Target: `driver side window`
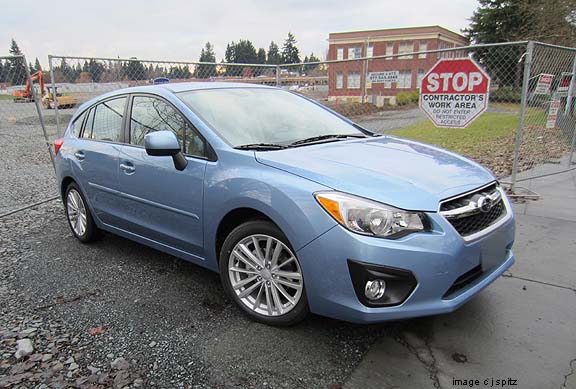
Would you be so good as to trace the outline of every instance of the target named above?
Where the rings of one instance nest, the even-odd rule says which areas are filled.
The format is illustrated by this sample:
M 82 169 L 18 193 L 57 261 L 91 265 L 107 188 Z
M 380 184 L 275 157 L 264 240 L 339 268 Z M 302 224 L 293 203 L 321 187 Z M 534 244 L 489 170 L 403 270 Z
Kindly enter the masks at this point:
M 190 127 L 184 117 L 171 106 L 162 100 L 153 97 L 139 96 L 133 98 L 130 126 L 130 144 L 144 146 L 144 138 L 146 134 L 156 131 L 170 131 L 175 134 L 179 142 L 182 151 L 186 154 L 198 156 L 205 156 L 205 151 L 204 140 Z

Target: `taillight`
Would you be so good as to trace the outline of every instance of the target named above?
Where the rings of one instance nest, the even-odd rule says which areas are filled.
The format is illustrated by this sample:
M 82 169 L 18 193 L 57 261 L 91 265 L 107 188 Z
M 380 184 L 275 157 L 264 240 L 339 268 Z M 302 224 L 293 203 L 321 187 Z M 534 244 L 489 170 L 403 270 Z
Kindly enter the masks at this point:
M 60 149 L 64 142 L 64 138 L 60 138 L 55 140 L 54 145 L 55 155 L 57 155 Z

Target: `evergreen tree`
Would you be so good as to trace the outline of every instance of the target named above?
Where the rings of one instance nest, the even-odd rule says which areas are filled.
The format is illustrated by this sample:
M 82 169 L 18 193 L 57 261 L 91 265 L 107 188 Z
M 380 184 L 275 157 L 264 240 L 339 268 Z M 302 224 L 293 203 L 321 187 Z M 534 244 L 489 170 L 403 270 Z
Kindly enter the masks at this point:
M 257 53 L 257 58 L 256 63 L 261 64 L 265 64 L 266 62 L 266 52 L 264 48 L 259 48 L 258 52 Z
M 123 66 L 123 73 L 126 78 L 130 80 L 145 80 L 147 77 L 146 73 L 146 69 L 140 61 L 133 57 Z
M 207 78 L 212 77 L 216 75 L 216 65 L 200 64 L 196 66 L 194 74 L 195 77 L 200 78 Z M 213 45 L 209 42 L 206 42 L 205 47 L 201 51 L 199 62 L 216 63 L 216 58 Z
M 267 63 L 270 64 L 277 65 L 281 63 L 281 57 L 278 46 L 273 40 L 270 44 L 267 55 Z
M 299 55 L 299 50 L 296 45 L 297 42 L 293 34 L 289 32 L 282 49 L 282 63 L 289 64 L 294 63 L 298 63 L 301 61 Z
M 248 63 L 252 64 L 256 63 L 258 56 L 257 52 L 252 42 L 248 40 L 241 39 L 236 43 L 234 41 L 227 45 L 225 56 L 226 62 L 231 63 Z
M 88 70 L 87 70 L 90 74 L 92 81 L 96 83 L 100 82 L 103 73 L 104 73 L 105 69 L 104 65 L 99 62 L 95 61 L 94 59 L 90 59 L 89 63 L 88 64 Z
M 0 83 L 2 83 L 6 81 L 6 78 L 5 67 L 2 60 L 0 58 Z
M 22 58 L 13 58 L 9 60 L 8 72 L 10 79 L 9 81 L 14 85 L 22 85 L 26 83 L 26 65 Z M 14 39 L 12 39 L 9 51 L 10 55 L 18 56 L 22 55 L 22 52 Z
M 42 70 L 42 67 L 40 63 L 38 58 L 36 56 L 35 60 L 35 64 L 34 67 L 36 72 Z
M 319 62 L 321 60 L 320 59 L 316 57 L 312 52 L 309 57 L 307 56 L 305 57 L 303 62 L 308 65 L 303 65 L 303 71 L 307 74 L 311 73 L 314 70 L 318 67 L 318 63 L 314 64 L 315 62 Z M 307 63 L 311 63 L 312 64 L 307 64 Z

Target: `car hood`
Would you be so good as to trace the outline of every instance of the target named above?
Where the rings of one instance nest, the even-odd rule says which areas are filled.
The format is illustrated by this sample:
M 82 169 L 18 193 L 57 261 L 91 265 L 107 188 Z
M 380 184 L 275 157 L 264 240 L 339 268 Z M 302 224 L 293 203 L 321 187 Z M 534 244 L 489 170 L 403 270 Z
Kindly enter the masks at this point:
M 437 211 L 439 201 L 472 190 L 495 180 L 494 176 L 486 169 L 480 165 L 459 155 L 433 146 L 389 136 L 372 138 L 332 142 L 274 151 L 256 152 L 256 159 L 262 164 L 283 170 L 316 182 L 333 189 L 382 202 L 405 210 Z

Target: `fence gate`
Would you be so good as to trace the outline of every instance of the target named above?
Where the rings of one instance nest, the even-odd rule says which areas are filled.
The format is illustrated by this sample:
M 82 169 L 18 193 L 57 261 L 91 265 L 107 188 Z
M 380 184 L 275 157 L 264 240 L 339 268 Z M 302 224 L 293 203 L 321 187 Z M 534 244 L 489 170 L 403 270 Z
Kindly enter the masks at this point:
M 53 198 L 57 192 L 55 183 L 53 165 L 52 143 L 56 135 L 56 127 L 50 117 L 45 120 L 41 102 L 45 89 L 43 74 L 41 71 L 32 74 L 24 56 L 0 56 L 0 139 L 2 152 L 0 154 L 0 178 L 3 184 L 3 189 L 0 193 L 0 217 L 33 204 Z

